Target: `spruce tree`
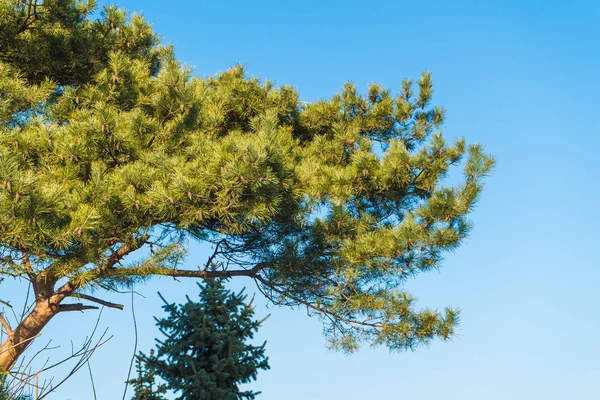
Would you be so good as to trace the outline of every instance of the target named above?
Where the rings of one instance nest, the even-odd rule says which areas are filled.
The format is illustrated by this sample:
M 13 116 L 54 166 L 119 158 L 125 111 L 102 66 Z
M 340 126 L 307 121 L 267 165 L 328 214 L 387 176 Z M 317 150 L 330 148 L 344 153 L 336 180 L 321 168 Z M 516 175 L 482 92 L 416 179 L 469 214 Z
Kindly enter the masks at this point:
M 141 354 L 136 357 L 136 368 L 137 376 L 138 377 L 127 382 L 132 385 L 134 392 L 132 400 L 166 400 L 166 398 L 162 396 L 168 390 L 164 384 L 158 384 L 156 381 L 154 372 L 152 370 L 148 369 L 144 361 L 144 357 Z M 154 358 L 154 350 L 151 350 L 149 356 L 150 360 Z
M 31 395 L 23 393 L 25 390 L 25 388 L 21 387 L 20 393 L 16 393 L 12 390 L 6 386 L 5 382 L 1 381 L 0 384 L 0 400 L 34 400 L 34 397 Z
M 189 300 L 181 305 L 165 302 L 163 307 L 168 316 L 157 320 L 157 325 L 165 338 L 158 341 L 156 356 L 152 354 L 144 358 L 148 369 L 162 378 L 170 389 L 179 394 L 178 400 L 231 400 L 254 399 L 257 393 L 247 390 L 240 390 L 239 385 L 255 380 L 259 370 L 269 368 L 264 346 L 255 346 L 246 342 L 252 339 L 261 322 L 253 319 L 254 312 L 251 304 L 245 304 L 246 295 L 242 292 L 236 294 L 227 290 L 220 279 L 208 279 L 201 288 L 199 302 Z
M 397 93 L 372 84 L 364 96 L 350 83 L 332 98 L 309 104 L 300 101 L 295 89 L 250 77 L 238 66 L 210 78 L 197 78 L 177 61 L 171 48 L 160 46 L 150 26 L 139 15 L 128 18 L 122 10 L 108 6 L 96 19 L 93 4 L 70 0 L 0 0 L 0 276 L 29 279 L 35 293 L 35 304 L 23 318 L 11 323 L 0 313 L 0 322 L 7 334 L 0 346 L 0 371 L 8 371 L 46 324 L 60 313 L 95 308 L 94 304 L 123 308 L 89 293 L 109 293 L 155 276 L 206 278 L 251 277 L 268 299 L 277 305 L 302 306 L 323 319 L 325 333 L 333 347 L 353 351 L 362 342 L 384 345 L 393 350 L 411 349 L 437 338 L 447 339 L 454 333 L 459 311 L 419 309 L 402 285 L 407 279 L 441 266 L 444 254 L 459 247 L 471 227 L 468 217 L 482 189 L 482 181 L 495 164 L 480 145 L 468 145 L 461 139 L 449 143 L 440 132 L 444 110 L 430 104 L 434 86 L 427 72 L 415 83 L 406 79 Z M 183 261 L 190 241 L 214 244 L 214 254 L 195 266 Z M 444 177 L 462 166 L 464 180 L 450 186 Z M 214 270 L 205 267 L 214 262 L 224 267 Z

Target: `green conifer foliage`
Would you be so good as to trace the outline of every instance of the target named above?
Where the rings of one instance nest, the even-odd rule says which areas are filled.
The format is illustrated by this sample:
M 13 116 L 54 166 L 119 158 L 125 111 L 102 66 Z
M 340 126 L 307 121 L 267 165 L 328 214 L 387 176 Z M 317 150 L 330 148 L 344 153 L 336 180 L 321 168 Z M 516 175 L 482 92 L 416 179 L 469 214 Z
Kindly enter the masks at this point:
M 16 390 L 21 393 L 13 393 L 14 391 L 7 387 L 4 379 L 0 379 L 0 400 L 32 400 L 35 398 L 31 395 L 22 393 L 26 389 L 20 386 L 20 390 Z
M 115 7 L 105 7 L 98 20 L 89 19 L 95 8 L 95 0 L 82 1 L 66 0 L 1 0 L 0 5 L 0 60 L 16 67 L 19 74 L 30 82 L 40 83 L 49 79 L 57 85 L 63 86 L 89 83 L 93 75 L 104 68 L 111 52 L 120 51 L 133 58 L 144 59 L 153 63 L 157 62 L 155 47 L 158 43 L 158 39 L 149 26 L 139 15 L 132 16 L 131 21 L 126 21 L 126 12 Z
M 398 94 L 373 84 L 364 96 L 350 83 L 330 99 L 310 104 L 300 102 L 295 89 L 248 77 L 239 65 L 211 78 L 197 78 L 174 58 L 172 49 L 159 46 L 151 28 L 137 15 L 128 20 L 118 8 L 106 8 L 98 20 L 91 19 L 92 5 L 69 0 L 45 1 L 35 7 L 36 1 L 0 1 L 0 275 L 30 279 L 35 293 L 36 307 L 14 328 L 2 321 L 8 335 L 0 347 L 0 371 L 8 369 L 49 320 L 61 312 L 90 309 L 96 303 L 117 307 L 90 295 L 138 283 L 153 276 L 204 278 L 250 277 L 274 304 L 305 307 L 322 318 L 331 346 L 352 351 L 363 341 L 401 350 L 453 335 L 459 313 L 451 308 L 442 311 L 416 308 L 412 297 L 401 288 L 406 279 L 440 267 L 444 254 L 458 247 L 471 229 L 468 217 L 482 189 L 482 179 L 490 172 L 495 161 L 478 145 L 467 145 L 463 139 L 449 142 L 442 136 L 443 109 L 430 105 L 433 88 L 430 75 L 425 72 L 416 84 L 405 79 Z M 184 260 L 189 241 L 210 242 L 216 248 L 209 260 L 196 265 Z M 456 169 L 463 170 L 463 181 L 451 186 L 443 178 Z M 221 266 L 215 270 L 205 267 L 212 264 Z
M 163 308 L 169 315 L 165 318 L 157 319 L 157 324 L 165 339 L 158 342 L 156 356 L 152 354 L 143 358 L 149 371 L 153 371 L 164 380 L 169 388 L 179 395 L 178 400 L 231 400 L 254 399 L 258 393 L 247 390 L 240 390 L 239 385 L 255 380 L 259 370 L 269 368 L 264 346 L 254 346 L 245 342 L 252 339 L 261 322 L 253 319 L 254 312 L 251 304 L 245 304 L 246 295 L 242 293 L 236 294 L 226 290 L 220 279 L 208 279 L 201 289 L 199 302 L 194 302 L 189 299 L 185 304 L 179 305 L 166 302 Z
M 165 400 L 166 398 L 162 396 L 168 390 L 164 384 L 157 384 L 156 381 L 154 372 L 148 369 L 141 354 L 136 357 L 136 370 L 138 377 L 127 382 L 132 385 L 134 392 L 132 400 Z M 151 350 L 148 358 L 154 359 L 154 350 Z

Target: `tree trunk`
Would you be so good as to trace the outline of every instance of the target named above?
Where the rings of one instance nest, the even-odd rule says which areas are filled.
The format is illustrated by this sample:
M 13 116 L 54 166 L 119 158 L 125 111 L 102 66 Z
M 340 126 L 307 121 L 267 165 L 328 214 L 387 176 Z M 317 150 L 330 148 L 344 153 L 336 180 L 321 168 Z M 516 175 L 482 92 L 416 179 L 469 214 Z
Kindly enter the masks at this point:
M 13 331 L 8 334 L 4 342 L 0 346 L 0 375 L 8 373 L 15 364 L 18 359 L 39 334 L 49 321 L 57 314 L 59 307 L 58 302 L 47 300 L 38 300 L 33 309 Z

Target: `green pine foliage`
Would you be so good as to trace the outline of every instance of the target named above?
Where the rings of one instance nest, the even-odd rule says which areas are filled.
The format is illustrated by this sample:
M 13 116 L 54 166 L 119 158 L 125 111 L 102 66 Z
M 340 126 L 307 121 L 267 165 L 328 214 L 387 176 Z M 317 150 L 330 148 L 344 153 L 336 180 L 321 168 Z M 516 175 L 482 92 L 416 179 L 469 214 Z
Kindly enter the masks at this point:
M 157 325 L 165 338 L 158 341 L 156 355 L 142 356 L 148 370 L 153 372 L 166 382 L 167 387 L 179 395 L 178 400 L 231 400 L 254 399 L 258 393 L 248 390 L 240 390 L 239 385 L 249 383 L 256 379 L 258 371 L 270 368 L 263 345 L 257 347 L 246 342 L 252 339 L 261 322 L 253 319 L 254 311 L 251 304 L 245 304 L 246 295 L 242 293 L 236 294 L 227 290 L 221 280 L 209 279 L 201 289 L 199 302 L 189 300 L 184 304 L 179 305 L 165 302 L 163 308 L 169 316 L 157 320 Z
M 436 338 L 447 339 L 453 335 L 458 319 L 457 309 L 417 309 L 414 298 L 402 288 L 405 280 L 441 267 L 444 255 L 458 248 L 471 230 L 469 216 L 481 192 L 484 179 L 495 163 L 479 144 L 469 145 L 462 139 L 450 142 L 441 133 L 444 109 L 431 105 L 433 86 L 429 72 L 416 81 L 404 80 L 398 93 L 373 84 L 364 96 L 350 83 L 332 98 L 309 104 L 299 101 L 297 90 L 248 76 L 239 65 L 210 78 L 199 78 L 177 61 L 171 48 L 160 46 L 150 26 L 139 16 L 129 18 L 117 7 L 106 7 L 97 20 L 92 17 L 93 4 L 68 0 L 26 1 L 0 0 L 0 274 L 32 280 L 40 306 L 49 304 L 44 316 L 75 309 L 76 305 L 63 306 L 68 298 L 132 285 L 156 275 L 204 278 L 250 276 L 274 304 L 304 307 L 321 318 L 331 346 L 352 352 L 362 341 L 396 350 L 413 349 Z M 215 244 L 213 262 L 222 268 L 213 270 L 184 261 L 189 240 Z M 444 177 L 462 170 L 463 180 L 451 186 Z M 27 331 L 36 333 L 40 326 L 32 319 Z
M 134 59 L 144 59 L 152 64 L 158 61 L 155 51 L 158 39 L 149 26 L 139 15 L 134 15 L 128 22 L 126 13 L 116 7 L 104 7 L 100 19 L 91 19 L 90 15 L 96 9 L 95 0 L 82 1 L 64 0 L 1 0 L 0 5 L 0 60 L 17 67 L 18 74 L 28 82 L 42 83 L 49 80 L 60 86 L 65 86 L 85 84 L 91 81 L 94 75 L 104 69 L 111 52 L 119 51 Z

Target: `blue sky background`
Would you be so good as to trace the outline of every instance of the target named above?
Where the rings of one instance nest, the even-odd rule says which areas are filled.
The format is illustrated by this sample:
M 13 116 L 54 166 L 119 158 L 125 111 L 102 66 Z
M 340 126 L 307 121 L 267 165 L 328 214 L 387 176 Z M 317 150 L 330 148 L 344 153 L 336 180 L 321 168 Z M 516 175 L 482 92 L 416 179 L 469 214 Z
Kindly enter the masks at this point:
M 365 347 L 352 356 L 328 351 L 318 320 L 309 318 L 303 310 L 266 308 L 263 299 L 257 298 L 257 316 L 272 314 L 259 333 L 259 340 L 266 340 L 272 370 L 261 373 L 253 388 L 263 391 L 258 400 L 300 400 L 427 399 L 494 400 L 542 398 L 546 400 L 600 398 L 600 270 L 597 255 L 599 216 L 599 131 L 600 3 L 593 1 L 295 1 L 230 1 L 226 2 L 121 0 L 120 4 L 131 11 L 141 10 L 167 44 L 174 43 L 178 58 L 194 66 L 197 75 L 208 76 L 239 62 L 246 65 L 250 74 L 296 86 L 304 102 L 330 97 L 349 79 L 364 91 L 371 81 L 398 91 L 403 77 L 418 77 L 421 71 L 432 70 L 435 87 L 434 102 L 448 109 L 444 133 L 449 137 L 465 136 L 468 142 L 481 142 L 499 159 L 495 174 L 488 180 L 481 201 L 472 216 L 475 226 L 470 239 L 447 259 L 443 268 L 410 281 L 407 286 L 423 307 L 456 306 L 463 310 L 459 334 L 450 342 L 438 342 L 412 353 L 390 354 L 387 350 Z M 100 325 L 115 336 L 91 360 L 99 400 L 121 399 L 133 346 L 133 326 L 129 307 L 124 311 L 104 310 Z M 139 349 L 149 350 L 157 333 L 152 316 L 161 313 L 157 290 L 173 301 L 183 301 L 185 293 L 196 296 L 195 283 L 158 279 L 138 288 L 147 297 L 134 299 L 139 331 Z M 52 338 L 54 344 L 81 343 L 83 335 L 91 330 L 96 315 L 91 313 L 60 315 L 44 332 L 39 344 Z M 49 399 L 94 399 L 87 370 L 82 370 Z M 198 245 L 188 260 L 190 266 L 201 264 L 206 256 Z M 111 301 L 131 302 L 128 296 L 110 295 Z M 231 284 L 235 288 L 252 283 L 241 278 Z

